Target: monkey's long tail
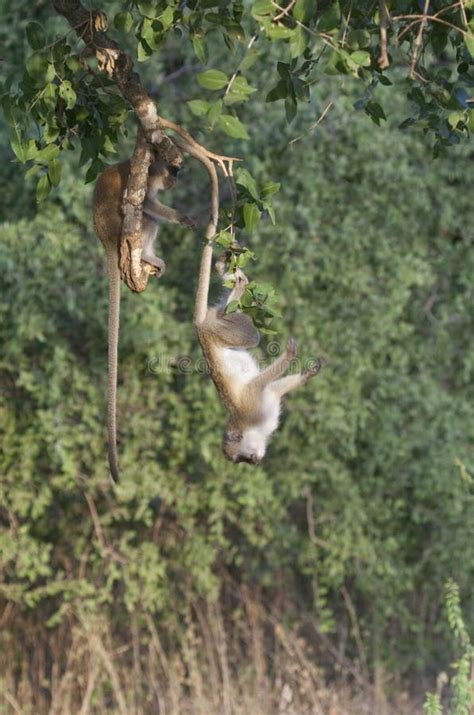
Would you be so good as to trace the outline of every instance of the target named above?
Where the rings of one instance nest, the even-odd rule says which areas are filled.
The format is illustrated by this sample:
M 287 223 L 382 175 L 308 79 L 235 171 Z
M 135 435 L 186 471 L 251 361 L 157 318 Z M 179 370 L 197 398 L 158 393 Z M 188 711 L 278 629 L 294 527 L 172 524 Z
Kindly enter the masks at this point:
M 116 417 L 118 360 L 118 345 L 120 310 L 120 275 L 116 255 L 112 254 L 108 259 L 109 287 L 108 345 L 108 390 L 107 413 L 108 447 L 108 457 L 111 474 L 114 481 L 118 482 L 119 478 L 117 454 Z

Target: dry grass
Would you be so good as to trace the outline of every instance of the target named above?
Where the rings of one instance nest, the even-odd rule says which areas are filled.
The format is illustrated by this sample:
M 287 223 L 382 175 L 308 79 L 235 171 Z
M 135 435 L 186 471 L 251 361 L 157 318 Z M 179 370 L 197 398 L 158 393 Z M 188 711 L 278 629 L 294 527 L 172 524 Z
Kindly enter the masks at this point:
M 367 681 L 354 664 L 341 661 L 338 667 L 340 676 L 330 686 L 317 662 L 316 631 L 303 633 L 283 625 L 283 620 L 264 612 L 257 594 L 243 588 L 240 603 L 224 618 L 219 604 L 195 603 L 190 605 L 182 623 L 159 627 L 149 614 L 124 615 L 120 633 L 114 632 L 103 618 L 72 610 L 61 625 L 52 628 L 12 609 L 0 635 L 0 715 L 282 715 L 421 715 L 422 709 L 401 695 L 395 704 L 388 703 L 384 695 L 383 676 L 380 672 L 375 683 Z M 181 634 L 179 642 L 169 637 L 178 630 Z

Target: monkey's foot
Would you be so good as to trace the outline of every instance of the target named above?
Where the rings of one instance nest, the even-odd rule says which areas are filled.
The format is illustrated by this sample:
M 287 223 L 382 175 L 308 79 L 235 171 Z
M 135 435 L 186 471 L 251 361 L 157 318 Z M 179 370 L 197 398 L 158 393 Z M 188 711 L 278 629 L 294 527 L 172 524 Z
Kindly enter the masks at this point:
M 286 356 L 290 359 L 296 357 L 297 351 L 297 344 L 296 340 L 292 337 L 291 336 L 288 340 L 286 348 Z
M 235 287 L 243 290 L 248 284 L 249 282 L 247 278 L 241 269 L 237 269 L 234 275 L 235 277 Z M 232 276 L 232 274 L 229 275 Z
M 309 361 L 313 363 L 303 374 L 305 381 L 307 381 L 318 374 L 322 366 L 322 362 L 321 358 L 317 358 L 319 359 Z
M 150 260 L 142 259 L 143 264 L 147 271 L 150 276 L 161 277 L 165 273 L 166 269 L 166 263 L 162 259 Z

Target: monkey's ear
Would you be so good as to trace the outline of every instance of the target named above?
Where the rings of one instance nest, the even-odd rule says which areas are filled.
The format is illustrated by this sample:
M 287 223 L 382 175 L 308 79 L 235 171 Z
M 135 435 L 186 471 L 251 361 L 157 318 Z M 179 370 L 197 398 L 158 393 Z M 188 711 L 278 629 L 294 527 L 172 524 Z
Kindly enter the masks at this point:
M 224 437 L 224 442 L 227 443 L 236 442 L 240 442 L 243 436 L 242 433 L 237 430 L 230 430 L 225 432 Z

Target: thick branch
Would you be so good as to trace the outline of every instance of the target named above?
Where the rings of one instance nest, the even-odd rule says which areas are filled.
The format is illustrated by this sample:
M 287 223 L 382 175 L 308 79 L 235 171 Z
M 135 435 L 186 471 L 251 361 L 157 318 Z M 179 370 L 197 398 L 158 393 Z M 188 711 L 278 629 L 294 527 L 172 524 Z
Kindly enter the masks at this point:
M 140 292 L 145 289 L 152 269 L 157 270 L 149 264 L 141 261 L 142 248 L 141 237 L 142 209 L 146 194 L 147 186 L 148 170 L 153 157 L 151 146 L 144 137 L 143 132 L 139 129 L 137 133 L 137 139 L 133 155 L 130 164 L 130 171 L 127 188 L 124 193 L 122 204 L 123 219 L 119 266 L 123 277 L 128 286 L 135 292 Z M 160 277 L 164 273 L 166 266 L 163 260 L 162 265 L 158 270 Z

